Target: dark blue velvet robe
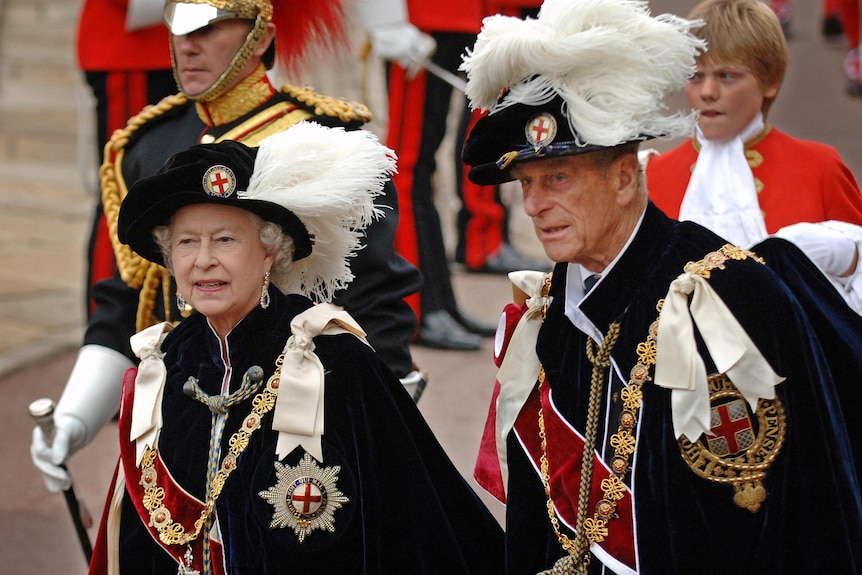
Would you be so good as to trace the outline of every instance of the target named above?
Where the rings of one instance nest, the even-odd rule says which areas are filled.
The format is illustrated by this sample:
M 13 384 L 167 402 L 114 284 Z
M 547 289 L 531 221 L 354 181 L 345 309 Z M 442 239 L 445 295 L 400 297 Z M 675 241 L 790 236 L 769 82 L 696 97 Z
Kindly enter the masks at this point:
M 836 343 L 817 339 L 817 330 L 842 337 L 831 320 L 859 326 L 835 303 L 836 317 L 817 301 L 817 291 L 809 292 L 809 306 L 820 310 L 820 317 L 809 319 L 791 289 L 769 267 L 750 260 L 727 262 L 725 270 L 714 270 L 709 283 L 727 304 L 777 373 L 788 378 L 775 388 L 786 414 L 786 441 L 763 483 L 769 495 L 756 514 L 733 504 L 733 488 L 697 476 L 685 463 L 673 431 L 669 391 L 647 381 L 639 417 L 639 435 L 633 462 L 634 510 L 639 572 L 648 575 L 689 575 L 693 573 L 740 574 L 859 573 L 862 569 L 862 506 L 857 468 L 860 403 L 842 406 L 841 399 L 859 396 L 859 363 L 832 369 L 840 354 L 823 352 Z M 603 333 L 615 319 L 621 321 L 621 333 L 611 355 L 625 378 L 637 360 L 636 345 L 646 339 L 650 323 L 657 318 L 656 304 L 688 261 L 698 261 L 727 242 L 700 226 L 670 220 L 650 203 L 640 230 L 617 264 L 580 306 Z M 550 567 L 564 553 L 550 524 L 541 479 L 512 432 L 508 439 L 509 475 L 507 511 L 507 574 L 531 574 Z M 551 294 L 554 298 L 538 337 L 537 349 L 558 410 L 580 433 L 584 432 L 592 366 L 584 354 L 586 338 L 564 315 L 566 264 L 559 264 L 554 271 Z M 860 330 L 833 349 L 858 349 Z M 618 427 L 612 420 L 607 429 L 600 424 L 599 447 Z M 781 262 L 800 275 L 807 271 L 793 266 L 792 245 Z M 714 370 L 702 342 L 698 343 L 709 373 Z M 601 565 L 594 558 L 591 572 L 601 572 Z M 805 292 L 804 274 L 795 289 Z M 536 419 L 536 414 L 522 412 L 520 417 Z M 777 258 L 770 243 L 767 258 Z M 773 249 L 785 254 L 786 243 Z M 848 435 L 848 421 L 855 436 Z
M 254 433 L 216 504 L 229 573 L 256 575 L 291 573 L 343 574 L 446 573 L 498 574 L 502 572 L 503 540 L 502 529 L 446 455 L 396 376 L 369 347 L 350 334 L 315 337 L 316 352 L 325 368 L 325 427 L 322 443 L 324 461 L 319 467 L 341 466 L 336 486 L 350 501 L 334 512 L 335 533 L 314 529 L 301 544 L 291 528 L 270 528 L 274 507 L 258 494 L 276 484 L 275 457 L 276 432 L 272 431 L 272 411 L 263 418 L 263 427 Z M 209 394 L 218 394 L 224 371 L 219 342 L 203 316 L 196 313 L 170 332 L 162 347 L 168 372 L 162 407 L 164 421 L 158 451 L 176 482 L 197 498 L 203 500 L 212 414 L 206 406 L 183 393 L 182 386 L 191 375 L 199 379 L 202 390 Z M 272 302 L 268 309 L 255 308 L 227 337 L 232 370 L 230 390 L 238 389 L 243 373 L 252 365 L 263 367 L 265 380 L 273 373 L 276 361 L 290 335 L 289 321 L 312 304 L 302 296 L 285 296 L 270 287 Z M 120 538 L 122 575 L 177 573 L 177 564 L 153 539 L 145 526 L 150 516 L 139 517 L 127 491 L 124 497 Z M 222 453 L 226 453 L 228 440 L 251 410 L 250 400 L 231 408 L 222 439 Z M 293 466 L 302 459 L 304 451 L 300 446 L 280 463 Z M 123 406 L 120 426 L 131 407 Z M 182 521 L 190 525 L 197 516 Z

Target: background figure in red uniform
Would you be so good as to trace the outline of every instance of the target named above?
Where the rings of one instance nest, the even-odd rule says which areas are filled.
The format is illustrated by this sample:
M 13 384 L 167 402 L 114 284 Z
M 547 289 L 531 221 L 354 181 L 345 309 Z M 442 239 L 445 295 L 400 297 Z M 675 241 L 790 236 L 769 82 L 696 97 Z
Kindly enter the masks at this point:
M 96 171 L 101 164 L 105 144 L 114 130 L 124 127 L 128 119 L 138 113 L 144 106 L 176 92 L 176 84 L 172 75 L 167 30 L 162 22 L 161 15 L 164 5 L 163 0 L 84 0 L 77 30 L 77 53 L 78 63 L 95 99 L 95 136 L 98 162 L 92 167 Z M 85 287 L 87 315 L 92 312 L 91 287 L 98 281 L 112 276 L 116 265 L 101 204 L 98 200 L 94 208 L 94 219 L 88 246 L 88 269 Z
M 402 213 L 395 247 L 407 259 L 419 267 L 425 279 L 423 290 L 409 301 L 419 319 L 418 341 L 428 346 L 448 349 L 471 350 L 480 348 L 481 336 L 493 335 L 495 326 L 481 324 L 459 309 L 451 283 L 448 259 L 439 215 L 434 204 L 435 155 L 445 136 L 453 89 L 451 84 L 423 70 L 416 74 L 391 62 L 388 71 L 389 93 L 389 123 L 387 145 L 396 151 L 399 157 L 398 172 L 394 177 Z M 432 63 L 453 74 L 458 70 L 463 52 L 474 42 L 483 18 L 491 10 L 480 1 L 459 2 L 452 0 L 430 3 L 419 0 L 407 0 L 409 22 L 435 39 L 437 47 L 431 59 Z M 470 184 L 458 173 L 454 184 L 464 206 L 459 221 L 467 232 L 466 242 L 478 241 L 475 252 L 462 246 L 461 252 L 473 254 L 465 263 L 477 271 L 485 271 L 485 259 L 498 253 L 504 242 L 505 211 L 499 200 L 496 188 Z M 470 120 L 470 113 L 465 105 L 456 140 L 456 166 L 460 166 L 460 148 Z M 514 262 L 517 253 L 509 251 L 512 269 L 533 263 L 525 258 Z
M 836 0 L 841 24 L 849 49 L 843 63 L 844 72 L 847 80 L 846 90 L 850 95 L 862 96 L 862 69 L 860 69 L 860 44 L 862 40 L 860 36 L 860 20 L 862 20 L 862 11 L 860 11 L 860 0 Z
M 697 58 L 697 68 L 683 89 L 689 106 L 701 113 L 692 138 L 647 161 L 646 174 L 651 201 L 671 218 L 697 222 L 737 245 L 747 249 L 772 234 L 794 242 L 817 265 L 856 313 L 862 313 L 862 194 L 854 175 L 834 148 L 815 141 L 798 139 L 768 124 L 768 113 L 781 88 L 789 60 L 789 51 L 775 15 L 756 0 L 704 0 L 687 18 L 707 22 L 694 33 L 707 42 L 708 50 Z
M 456 189 L 462 204 L 457 216 L 457 242 L 454 261 L 465 265 L 468 271 L 477 272 L 507 274 L 512 271 L 529 269 L 534 270 L 550 269 L 549 263 L 528 257 L 519 252 L 512 244 L 509 237 L 509 208 L 501 201 L 500 186 L 480 186 L 470 181 L 466 176 L 466 169 L 461 160 L 463 144 L 469 131 L 482 114 L 478 111 L 472 112 L 465 106 L 455 143 L 455 165 L 462 167 L 457 174 Z M 540 3 L 535 0 L 503 0 L 487 3 L 485 9 L 486 14 L 502 14 L 523 18 L 536 16 Z

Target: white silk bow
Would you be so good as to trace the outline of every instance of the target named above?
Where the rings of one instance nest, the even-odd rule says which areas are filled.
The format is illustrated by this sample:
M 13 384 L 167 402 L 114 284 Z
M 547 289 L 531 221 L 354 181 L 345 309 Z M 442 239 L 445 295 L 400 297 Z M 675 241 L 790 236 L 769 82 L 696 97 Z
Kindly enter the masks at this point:
M 315 352 L 313 338 L 319 335 L 332 335 L 340 333 L 352 333 L 366 343 L 365 333 L 347 312 L 331 304 L 323 303 L 314 306 L 294 317 L 291 323 L 291 335 L 284 348 L 284 356 L 273 419 L 273 429 L 279 432 L 276 453 L 280 460 L 300 445 L 318 461 L 323 462 L 321 439 L 324 429 L 324 368 Z
M 706 371 L 703 360 L 698 352 L 694 335 L 694 324 L 698 328 L 719 373 L 725 373 L 754 410 L 760 398 L 773 399 L 775 395 L 774 387 L 786 378 L 777 375 L 731 312 L 705 279 L 697 274 L 683 273 L 672 282 L 659 316 L 655 378 L 656 385 L 672 390 L 671 401 L 675 437 L 685 436 L 693 442 L 704 433 L 710 433 L 710 404 Z M 692 302 L 689 308 L 689 294 Z
M 157 446 L 158 434 L 162 426 L 161 404 L 166 378 L 166 373 L 161 346 L 166 336 L 173 327 L 168 323 L 164 322 L 142 330 L 130 338 L 131 349 L 140 360 L 135 381 L 135 393 L 130 431 L 130 441 L 136 442 L 136 463 L 140 464 L 143 454 L 147 447 L 153 448 Z
M 503 486 L 507 485 L 508 470 L 507 465 L 506 439 L 521 409 L 535 386 L 541 367 L 536 351 L 536 344 L 539 331 L 542 325 L 542 308 L 550 304 L 551 298 L 542 295 L 546 274 L 541 272 L 529 271 L 510 272 L 509 277 L 513 284 L 529 296 L 526 301 L 527 309 L 519 321 L 514 331 L 497 375 L 500 389 L 496 405 L 496 446 L 503 478 Z

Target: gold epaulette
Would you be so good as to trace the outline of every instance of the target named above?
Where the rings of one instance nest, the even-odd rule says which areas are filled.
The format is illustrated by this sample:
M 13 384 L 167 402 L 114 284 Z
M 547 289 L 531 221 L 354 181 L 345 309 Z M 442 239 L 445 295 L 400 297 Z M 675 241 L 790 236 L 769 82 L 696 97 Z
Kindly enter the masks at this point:
M 698 275 L 706 279 L 710 279 L 712 271 L 716 269 L 725 270 L 725 262 L 729 260 L 739 260 L 752 259 L 761 264 L 765 264 L 765 261 L 755 253 L 741 248 L 729 243 L 724 245 L 718 250 L 709 253 L 702 259 L 698 261 L 691 261 L 684 265 L 684 272 Z
M 330 96 L 318 93 L 308 88 L 286 84 L 281 87 L 280 91 L 287 94 L 305 105 L 313 108 L 316 115 L 334 117 L 346 123 L 360 122 L 367 123 L 372 120 L 372 114 L 366 105 L 357 102 L 344 99 L 337 99 Z
M 140 290 L 138 315 L 136 323 L 138 331 L 158 322 L 153 315 L 156 290 L 169 278 L 168 272 L 161 266 L 143 258 L 118 240 L 118 220 L 120 205 L 129 191 L 122 174 L 122 162 L 126 146 L 134 133 L 145 124 L 173 109 L 187 103 L 187 97 L 179 93 L 165 98 L 156 104 L 145 107 L 140 113 L 128 120 L 126 126 L 115 131 L 106 145 L 104 151 L 104 159 L 100 169 L 100 180 L 103 209 L 117 266 L 122 279 L 132 288 Z

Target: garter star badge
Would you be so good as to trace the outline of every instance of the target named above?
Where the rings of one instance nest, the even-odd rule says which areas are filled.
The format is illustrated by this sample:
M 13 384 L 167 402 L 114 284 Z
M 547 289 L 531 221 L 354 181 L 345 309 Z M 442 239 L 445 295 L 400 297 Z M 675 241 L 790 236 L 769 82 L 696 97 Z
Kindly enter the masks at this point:
M 762 481 L 781 449 L 785 436 L 785 413 L 778 398 L 771 400 L 760 399 L 756 411 L 752 412 L 748 403 L 724 374 L 709 376 L 711 424 L 710 435 L 705 434 L 692 443 L 684 435 L 678 439 L 683 459 L 694 473 L 710 481 L 732 485 L 734 489 L 734 502 L 740 507 L 745 508 L 753 513 L 758 511 L 767 494 Z
M 291 527 L 301 543 L 315 528 L 335 533 L 334 512 L 350 500 L 336 487 L 340 466 L 320 468 L 307 452 L 297 466 L 285 466 L 276 460 L 275 464 L 277 483 L 265 491 L 259 492 L 259 496 L 274 506 L 274 513 L 270 528 Z

